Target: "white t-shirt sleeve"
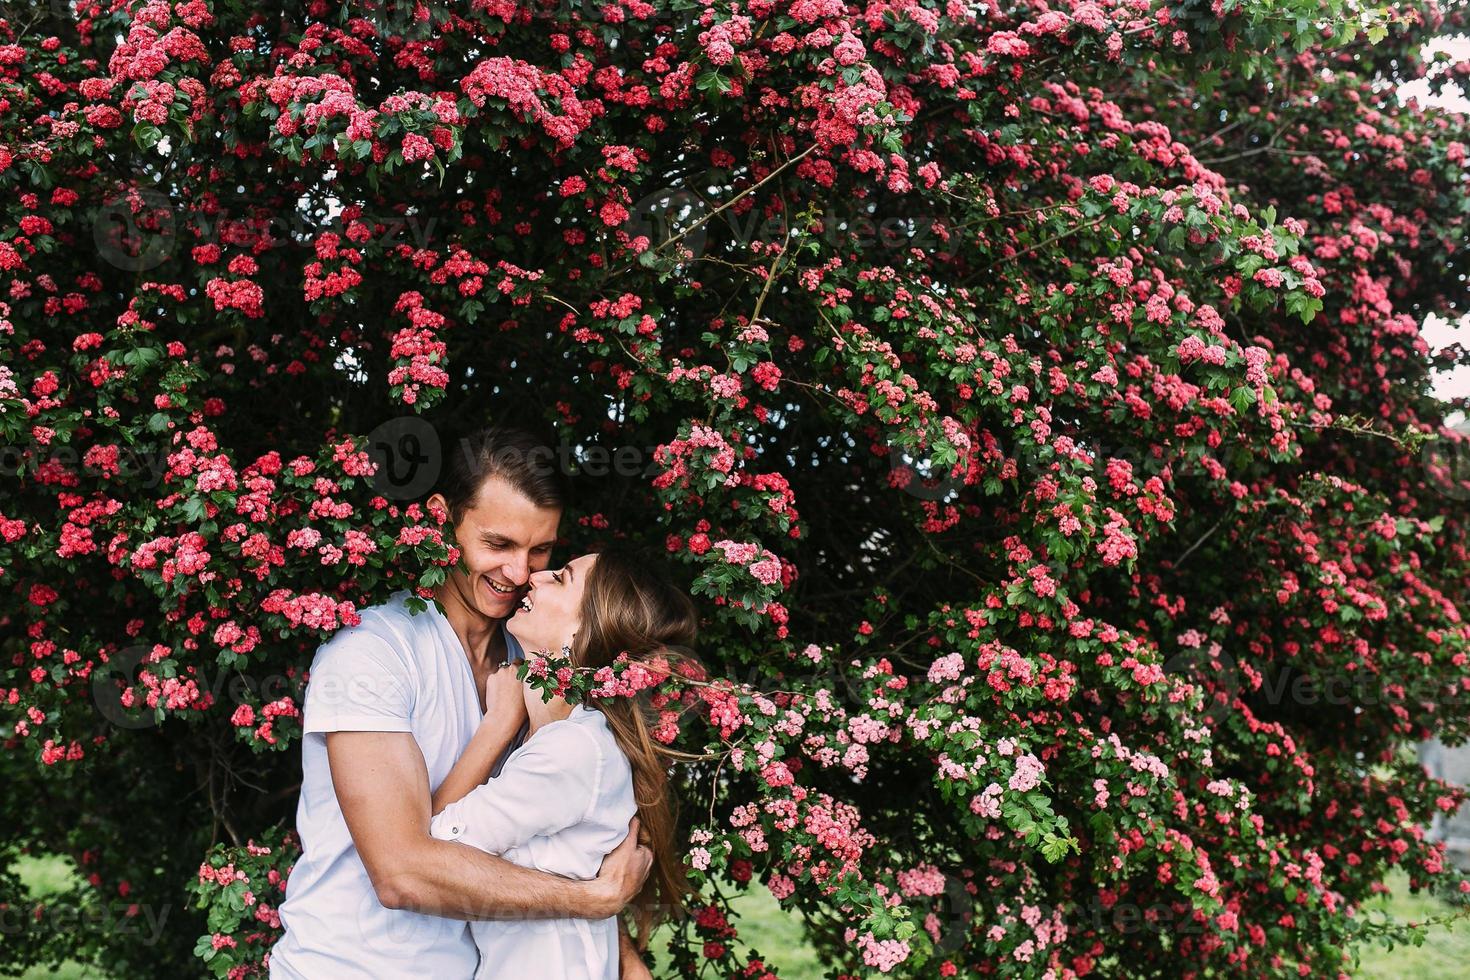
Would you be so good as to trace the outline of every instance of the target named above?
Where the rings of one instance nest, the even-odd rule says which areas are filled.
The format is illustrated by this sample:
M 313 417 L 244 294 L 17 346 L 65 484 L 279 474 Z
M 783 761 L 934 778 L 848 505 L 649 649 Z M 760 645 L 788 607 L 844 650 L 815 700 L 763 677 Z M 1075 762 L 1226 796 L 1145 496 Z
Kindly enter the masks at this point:
M 311 670 L 305 698 L 303 727 L 306 734 L 344 731 L 411 732 L 410 720 L 414 701 L 413 671 L 405 653 L 393 643 L 371 630 L 366 622 L 334 637 L 320 648 Z
M 496 855 L 536 837 L 553 834 L 586 820 L 596 801 L 604 763 L 600 742 L 574 723 L 555 723 L 540 730 L 507 759 L 500 774 L 448 806 L 431 820 L 431 834 L 437 838 L 462 842 Z

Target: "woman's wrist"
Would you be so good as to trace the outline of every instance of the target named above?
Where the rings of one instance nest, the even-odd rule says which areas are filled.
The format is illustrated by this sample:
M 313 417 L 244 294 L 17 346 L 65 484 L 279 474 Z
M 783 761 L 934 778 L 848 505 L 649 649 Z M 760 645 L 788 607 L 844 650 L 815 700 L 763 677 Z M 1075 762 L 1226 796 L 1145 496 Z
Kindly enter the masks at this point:
M 513 737 L 520 727 L 521 723 L 525 720 L 524 716 L 510 715 L 504 712 L 488 712 L 482 716 L 478 731 L 490 736 Z

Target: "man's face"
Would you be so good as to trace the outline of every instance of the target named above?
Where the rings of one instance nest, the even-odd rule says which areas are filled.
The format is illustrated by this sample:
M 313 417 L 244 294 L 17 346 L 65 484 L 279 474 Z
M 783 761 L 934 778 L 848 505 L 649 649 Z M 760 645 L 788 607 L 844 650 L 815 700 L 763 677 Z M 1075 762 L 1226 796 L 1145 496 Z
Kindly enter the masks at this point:
M 445 583 L 456 592 L 466 606 L 488 618 L 500 620 L 514 614 L 532 573 L 548 567 L 561 514 L 558 508 L 541 508 L 501 478 L 492 477 L 484 481 L 472 506 L 466 507 L 454 529 L 464 568 L 453 568 Z M 448 507 L 442 496 L 437 494 L 429 500 L 430 506 Z

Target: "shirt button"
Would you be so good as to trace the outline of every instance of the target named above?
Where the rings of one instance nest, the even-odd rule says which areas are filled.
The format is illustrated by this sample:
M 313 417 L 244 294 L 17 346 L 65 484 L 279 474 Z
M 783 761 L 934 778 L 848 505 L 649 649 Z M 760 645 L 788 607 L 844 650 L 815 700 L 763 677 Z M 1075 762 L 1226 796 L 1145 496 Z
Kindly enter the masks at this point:
M 457 835 L 461 833 L 461 827 L 456 825 L 455 826 L 451 826 L 450 831 L 452 834 Z

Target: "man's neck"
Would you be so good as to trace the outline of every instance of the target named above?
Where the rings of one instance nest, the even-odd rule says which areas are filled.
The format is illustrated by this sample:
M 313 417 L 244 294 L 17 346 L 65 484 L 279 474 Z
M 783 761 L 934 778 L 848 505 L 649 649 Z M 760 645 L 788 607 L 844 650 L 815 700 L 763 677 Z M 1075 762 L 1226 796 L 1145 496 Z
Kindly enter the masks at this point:
M 447 583 L 436 588 L 434 594 L 451 626 L 459 639 L 472 667 L 481 667 L 493 650 L 493 641 L 497 640 L 502 620 L 488 618 L 463 602 L 457 591 L 449 587 Z

